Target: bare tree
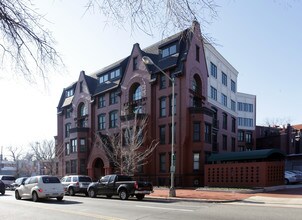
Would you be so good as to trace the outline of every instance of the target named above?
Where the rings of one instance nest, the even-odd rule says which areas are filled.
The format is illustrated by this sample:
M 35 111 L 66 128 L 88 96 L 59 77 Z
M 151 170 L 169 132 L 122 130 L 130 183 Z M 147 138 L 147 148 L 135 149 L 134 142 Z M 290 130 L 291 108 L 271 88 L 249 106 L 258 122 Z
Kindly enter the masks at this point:
M 35 82 L 35 75 L 46 79 L 45 71 L 49 67 L 53 67 L 59 64 L 63 64 L 63 63 L 59 55 L 53 46 L 55 43 L 50 32 L 46 29 L 44 27 L 41 22 L 45 18 L 39 14 L 30 0 L 0 0 L 0 32 L 2 36 L 0 43 L 0 55 L 2 66 L 10 64 L 15 68 L 17 73 L 22 73 L 27 80 L 31 82 Z
M 19 176 L 20 172 L 19 166 L 19 162 L 21 158 L 23 155 L 22 148 L 18 147 L 9 146 L 8 148 L 7 146 L 7 149 L 9 153 L 9 155 L 16 164 L 16 175 Z
M 36 169 L 34 161 L 34 157 L 33 153 L 29 152 L 27 152 L 23 158 L 19 160 L 18 165 L 19 163 L 19 176 L 30 176 L 36 172 Z
M 40 142 L 31 143 L 30 145 L 34 155 L 35 159 L 39 162 L 44 174 L 55 174 L 56 159 L 55 156 L 55 148 L 54 141 L 50 140 L 44 140 Z
M 17 161 L 21 158 L 22 154 L 23 156 L 22 148 L 18 147 L 9 146 L 8 148 L 7 146 L 7 149 L 10 155 L 9 155 L 15 163 Z
M 285 127 L 289 124 L 291 123 L 291 119 L 289 118 L 266 118 L 265 120 L 265 124 L 266 126 L 275 127 Z
M 11 70 L 8 66 L 10 64 L 14 67 L 17 73 L 22 73 L 25 78 L 31 82 L 36 82 L 36 76 L 46 79 L 46 71 L 49 67 L 53 68 L 59 64 L 63 64 L 62 59 L 54 47 L 55 43 L 50 31 L 42 25 L 42 21 L 46 21 L 45 17 L 37 12 L 37 10 L 31 0 L 0 0 L 0 32 L 2 36 L 2 40 L 0 43 L 0 55 L 2 67 Z M 217 17 L 216 5 L 215 0 L 168 0 L 164 1 L 152 0 L 87 0 L 87 10 L 99 10 L 100 13 L 106 16 L 108 23 L 124 28 L 126 23 L 130 23 L 131 31 L 140 30 L 152 36 L 154 29 L 161 31 L 165 36 L 176 29 L 182 30 L 190 26 L 193 20 L 199 21 L 202 27 L 209 23 Z
M 96 147 L 102 147 L 110 160 L 114 165 L 116 171 L 123 174 L 132 175 L 136 172 L 139 167 L 144 165 L 148 163 L 148 158 L 157 146 L 158 142 L 155 140 L 148 140 L 147 131 L 148 122 L 148 118 L 146 117 L 139 118 L 137 114 L 135 114 L 134 119 L 126 122 L 122 124 L 118 131 L 112 134 L 97 134 L 95 144 Z
M 166 0 L 164 1 L 152 0 L 89 0 L 87 6 L 87 10 L 99 10 L 99 12 L 107 17 L 107 22 L 111 24 L 112 23 L 123 27 L 126 23 L 130 22 L 131 28 L 133 30 L 138 29 L 152 36 L 154 29 L 162 31 L 163 35 L 167 35 L 168 34 L 176 29 L 182 30 L 190 26 L 193 20 L 196 20 L 200 22 L 202 27 L 210 23 L 213 19 L 217 18 L 217 13 L 216 9 L 218 6 L 215 2 L 215 0 Z

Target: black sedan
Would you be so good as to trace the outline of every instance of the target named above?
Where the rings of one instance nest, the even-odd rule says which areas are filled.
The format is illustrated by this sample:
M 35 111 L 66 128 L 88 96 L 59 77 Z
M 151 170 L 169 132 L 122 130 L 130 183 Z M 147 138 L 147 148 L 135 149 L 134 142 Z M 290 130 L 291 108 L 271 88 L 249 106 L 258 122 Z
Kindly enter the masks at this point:
M 3 196 L 5 193 L 5 185 L 0 179 L 0 192 Z

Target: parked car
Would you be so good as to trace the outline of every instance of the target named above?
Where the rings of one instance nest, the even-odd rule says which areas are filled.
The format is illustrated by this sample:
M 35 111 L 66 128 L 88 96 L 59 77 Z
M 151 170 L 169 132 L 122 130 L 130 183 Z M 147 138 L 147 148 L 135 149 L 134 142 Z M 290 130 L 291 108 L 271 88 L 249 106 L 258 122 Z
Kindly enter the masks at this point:
M 15 177 L 11 175 L 0 175 L 0 180 L 4 183 L 6 188 L 10 188 L 11 184 L 15 181 Z
M 54 176 L 50 176 L 44 175 L 46 176 L 35 176 L 27 178 L 20 186 L 16 188 L 15 193 L 15 197 L 18 201 L 19 200 L 23 198 L 31 199 L 35 202 L 39 201 L 39 199 L 50 198 L 57 198 L 58 202 L 62 200 L 64 196 L 64 188 L 62 184 L 58 178 Z
M 288 184 L 297 183 L 301 181 L 302 181 L 301 177 L 298 175 L 290 171 L 285 171 L 285 175 L 284 176 L 285 180 L 285 184 L 288 185 Z
M 71 176 L 66 176 L 61 179 L 61 183 L 62 183 L 64 187 L 65 193 L 67 193 L 71 196 L 73 196 L 77 193 L 84 193 L 87 197 L 88 195 L 87 189 L 90 183 L 92 183 L 92 181 L 91 177 L 83 175 L 69 175 Z
M 98 195 L 104 195 L 108 198 L 110 198 L 114 195 L 119 195 L 120 199 L 125 200 L 129 198 L 129 196 L 136 196 L 137 200 L 141 200 L 146 196 L 144 195 L 149 194 L 153 192 L 153 187 L 152 183 L 148 182 L 138 181 L 133 181 L 131 177 L 123 175 L 107 175 L 103 177 L 97 182 L 92 182 L 88 187 L 88 193 L 90 197 L 95 197 Z
M 3 196 L 5 193 L 5 188 L 6 188 L 4 183 L 2 183 L 4 182 L 0 180 L 0 192 Z
M 298 182 L 302 182 L 302 171 L 296 170 L 289 170 L 288 172 L 294 173 L 296 175 L 297 181 Z
M 10 189 L 14 190 L 24 182 L 28 177 L 19 177 L 21 178 L 17 178 L 10 186 Z

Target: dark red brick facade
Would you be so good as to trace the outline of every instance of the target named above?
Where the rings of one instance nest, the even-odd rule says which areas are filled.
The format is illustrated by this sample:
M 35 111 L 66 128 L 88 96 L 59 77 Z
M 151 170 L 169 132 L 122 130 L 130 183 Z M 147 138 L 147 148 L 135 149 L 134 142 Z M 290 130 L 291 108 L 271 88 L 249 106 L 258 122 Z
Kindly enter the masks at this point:
M 70 173 L 87 174 L 96 179 L 103 175 L 116 172 L 103 150 L 94 144 L 96 132 L 105 133 L 116 129 L 115 124 L 112 129 L 112 119 L 117 115 L 117 124 L 123 123 L 123 120 L 133 114 L 133 109 L 139 106 L 141 110 L 140 114 L 146 114 L 149 118 L 148 137 L 161 141 L 140 173 L 135 173 L 135 178 L 152 181 L 154 185 L 163 185 L 168 186 L 170 182 L 171 134 L 171 86 L 167 77 L 163 87 L 162 74 L 152 66 L 146 65 L 141 61 L 143 56 L 149 56 L 161 68 L 168 74 L 175 77 L 175 99 L 176 103 L 175 126 L 175 151 L 176 159 L 175 186 L 201 186 L 204 182 L 204 167 L 207 157 L 212 152 L 237 151 L 237 143 L 232 147 L 231 138 L 237 139 L 237 129 L 232 132 L 230 120 L 227 128 L 222 129 L 221 115 L 223 111 L 212 105 L 207 101 L 208 85 L 208 72 L 205 59 L 203 42 L 198 23 L 194 22 L 192 27 L 145 49 L 141 49 L 138 43 L 134 45 L 130 55 L 126 58 L 107 67 L 95 75 L 87 75 L 82 71 L 77 82 L 64 90 L 58 106 L 58 132 L 56 138 L 58 165 L 58 175 L 62 176 Z M 176 45 L 176 52 L 170 56 L 162 57 L 165 49 L 175 50 L 170 45 Z M 222 146 L 221 140 L 222 135 L 228 136 L 226 148 Z M 140 99 L 134 101 L 133 94 L 140 87 Z M 107 77 L 114 79 L 104 83 L 99 83 Z M 161 129 L 166 131 L 163 139 L 160 134 Z M 165 108 L 165 114 L 161 115 L 162 108 Z M 212 111 L 217 108 L 217 115 Z M 163 99 L 165 105 L 160 104 Z M 228 114 L 228 118 L 235 117 Z M 212 137 L 214 133 L 218 139 Z M 121 72 L 113 72 L 117 69 Z M 101 119 L 106 121 L 102 124 Z

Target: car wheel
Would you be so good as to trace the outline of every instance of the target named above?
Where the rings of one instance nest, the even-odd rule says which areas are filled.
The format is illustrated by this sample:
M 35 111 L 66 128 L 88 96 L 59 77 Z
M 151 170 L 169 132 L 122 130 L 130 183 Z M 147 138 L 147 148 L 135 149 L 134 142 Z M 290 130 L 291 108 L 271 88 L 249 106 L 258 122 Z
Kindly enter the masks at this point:
M 61 197 L 57 197 L 58 202 L 59 201 L 62 201 L 63 200 L 63 196 Z
M 32 195 L 32 200 L 33 202 L 37 202 L 39 199 L 37 192 L 33 192 Z
M 75 192 L 73 188 L 71 188 L 73 187 L 69 188 L 68 192 L 70 196 L 74 196 L 75 194 Z
M 89 189 L 88 193 L 91 198 L 95 198 L 96 196 L 96 191 L 93 189 Z
M 5 189 L 0 193 L 3 195 L 5 194 Z
M 21 197 L 18 191 L 15 191 L 15 197 L 18 201 L 19 199 L 20 201 Z
M 123 189 L 122 188 L 119 192 L 119 196 L 121 200 L 127 200 L 129 196 L 127 192 L 127 190 Z
M 289 185 L 289 180 L 287 179 L 285 179 L 285 185 Z
M 144 200 L 142 199 L 146 196 L 143 194 L 137 194 L 136 196 L 137 200 L 142 201 L 140 200 Z
M 112 195 L 106 195 L 106 198 L 110 199 L 111 197 L 112 199 Z

